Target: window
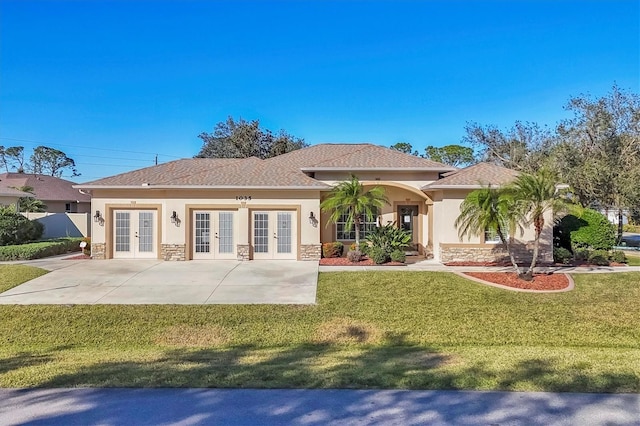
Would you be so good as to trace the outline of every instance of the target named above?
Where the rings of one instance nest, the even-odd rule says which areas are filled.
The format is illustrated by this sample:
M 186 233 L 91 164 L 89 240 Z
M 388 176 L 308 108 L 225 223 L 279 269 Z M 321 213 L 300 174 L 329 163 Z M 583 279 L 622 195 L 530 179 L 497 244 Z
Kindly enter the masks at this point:
M 494 230 L 488 230 L 490 229 L 484 231 L 484 239 L 485 243 L 501 243 L 501 241 L 499 237 L 497 232 Z
M 71 205 L 70 203 L 66 203 L 65 206 L 65 212 L 71 212 Z
M 343 214 L 336 223 L 336 240 L 355 240 L 355 226 L 353 225 L 347 230 L 346 225 L 348 214 Z M 360 238 L 363 239 L 373 231 L 377 226 L 377 220 L 378 212 L 376 211 L 373 216 L 371 221 L 367 221 L 366 217 L 363 218 L 363 221 L 360 225 Z

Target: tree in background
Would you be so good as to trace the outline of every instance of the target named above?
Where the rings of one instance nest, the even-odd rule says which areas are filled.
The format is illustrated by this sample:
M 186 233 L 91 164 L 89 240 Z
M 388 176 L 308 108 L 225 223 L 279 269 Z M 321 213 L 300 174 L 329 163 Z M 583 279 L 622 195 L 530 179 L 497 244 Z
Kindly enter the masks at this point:
M 75 161 L 67 156 L 64 152 L 56 149 L 44 146 L 39 146 L 33 149 L 33 153 L 30 158 L 29 170 L 33 173 L 40 174 L 44 174 L 57 177 L 61 177 L 64 171 L 68 170 L 72 172 L 71 176 L 74 177 L 81 175 L 77 172 L 75 165 Z
M 587 95 L 578 96 L 570 99 L 566 109 L 574 113 L 574 117 L 563 122 L 558 126 L 559 144 L 555 152 L 556 167 L 564 181 L 570 185 L 583 205 L 601 208 L 615 209 L 618 213 L 618 240 L 622 239 L 622 214 L 624 209 L 632 209 L 640 204 L 640 98 L 637 94 L 626 92 L 614 85 L 610 93 L 601 98 L 595 99 Z
M 355 238 L 356 250 L 360 249 L 360 226 L 363 220 L 371 221 L 376 217 L 377 213 L 385 204 L 389 204 L 383 187 L 377 186 L 373 187 L 366 191 L 356 176 L 352 175 L 349 180 L 338 183 L 331 191 L 327 198 L 322 202 L 320 206 L 323 211 L 331 214 L 328 222 L 337 223 L 342 216 L 346 215 L 345 229 L 350 229 L 353 225 L 355 229 Z
M 24 147 L 20 146 L 16 146 L 14 147 L 7 147 L 5 150 L 3 146 L 3 153 L 2 157 L 6 171 L 9 172 L 9 167 L 15 168 L 19 173 L 24 173 L 25 169 Z
M 479 153 L 479 160 L 493 163 L 511 169 L 532 173 L 550 162 L 555 142 L 554 135 L 545 127 L 541 127 L 534 123 L 516 121 L 512 128 L 503 131 L 492 125 L 485 126 L 472 122 L 467 123 L 465 127 L 466 134 L 463 138 L 462 142 L 475 148 Z
M 418 151 L 414 151 L 412 146 L 410 143 L 404 142 L 398 142 L 398 143 L 391 145 L 390 148 L 398 151 L 401 152 L 412 155 L 417 156 L 419 155 Z
M 263 159 L 269 158 L 299 149 L 307 146 L 303 139 L 296 138 L 281 130 L 275 135 L 269 130 L 260 128 L 259 120 L 246 121 L 241 118 L 236 122 L 232 117 L 228 117 L 226 121 L 217 124 L 213 133 L 201 133 L 198 137 L 204 142 L 200 151 L 195 157 L 200 158 L 246 158 L 254 156 Z
M 425 158 L 455 167 L 466 167 L 476 162 L 475 156 L 472 148 L 459 145 L 447 145 L 442 147 L 426 146 L 424 158 Z

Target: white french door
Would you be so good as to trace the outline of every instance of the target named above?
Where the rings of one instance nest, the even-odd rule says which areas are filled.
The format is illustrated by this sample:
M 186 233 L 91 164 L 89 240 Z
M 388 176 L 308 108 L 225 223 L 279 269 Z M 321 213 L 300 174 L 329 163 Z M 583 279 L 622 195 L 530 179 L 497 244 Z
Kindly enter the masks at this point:
M 194 211 L 192 219 L 193 223 L 193 259 L 234 259 L 237 257 L 235 241 L 235 211 Z
M 157 214 L 156 210 L 114 210 L 114 249 L 113 254 L 114 258 L 157 258 L 157 228 L 156 226 Z
M 297 259 L 297 220 L 296 213 L 291 211 L 254 211 L 252 217 L 253 228 L 252 231 L 253 255 L 254 259 Z

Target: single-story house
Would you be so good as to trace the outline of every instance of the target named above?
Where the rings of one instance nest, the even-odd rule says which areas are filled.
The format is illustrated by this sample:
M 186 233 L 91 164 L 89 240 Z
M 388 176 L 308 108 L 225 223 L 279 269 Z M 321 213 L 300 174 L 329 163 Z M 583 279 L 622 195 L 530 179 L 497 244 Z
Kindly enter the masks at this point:
M 48 213 L 87 213 L 91 211 L 91 197 L 89 194 L 72 187 L 76 183 L 60 178 L 46 175 L 16 172 L 0 173 L 0 186 L 17 188 L 28 187 L 33 188 L 32 194 L 27 194 L 27 196 L 33 197 L 42 201 L 46 204 Z
M 460 240 L 454 222 L 458 215 L 460 203 L 470 191 L 487 184 L 500 185 L 513 179 L 516 172 L 483 162 L 461 170 L 453 167 L 372 144 L 319 144 L 268 159 L 182 159 L 74 186 L 92 195 L 92 255 L 98 259 L 123 258 L 154 258 L 168 260 L 214 259 L 282 259 L 315 260 L 321 258 L 321 243 L 341 240 L 346 246 L 354 240 L 354 229 L 347 229 L 344 222 L 328 223 L 328 214 L 320 210 L 320 203 L 335 184 L 355 174 L 366 187 L 383 186 L 390 203 L 381 210 L 375 223 L 361 225 L 364 233 L 376 223 L 395 223 L 410 232 L 416 250 L 443 262 L 494 259 L 505 255 L 490 235 Z M 540 260 L 548 260 L 551 255 L 551 225 L 545 231 Z M 534 232 L 529 228 L 522 239 L 520 255 L 526 257 Z
M 20 191 L 12 187 L 2 185 L 2 182 L 0 182 L 0 206 L 12 206 L 16 208 L 18 207 L 18 203 L 20 198 L 31 196 L 31 194 Z

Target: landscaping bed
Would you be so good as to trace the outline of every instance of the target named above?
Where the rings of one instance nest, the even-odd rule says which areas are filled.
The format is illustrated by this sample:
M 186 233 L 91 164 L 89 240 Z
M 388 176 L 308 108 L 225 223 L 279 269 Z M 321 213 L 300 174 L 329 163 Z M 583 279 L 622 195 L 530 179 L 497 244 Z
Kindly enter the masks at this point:
M 333 257 L 331 258 L 321 258 L 319 264 L 322 266 L 406 266 L 406 263 L 396 262 L 391 261 L 381 264 L 377 264 L 372 260 L 366 257 L 361 260 L 357 262 L 351 262 L 349 259 L 341 257 Z
M 528 281 L 518 278 L 515 273 L 493 272 L 466 272 L 463 274 L 469 276 L 503 286 L 520 289 L 535 290 L 559 290 L 566 289 L 569 285 L 569 280 L 565 274 L 535 274 L 532 281 Z

